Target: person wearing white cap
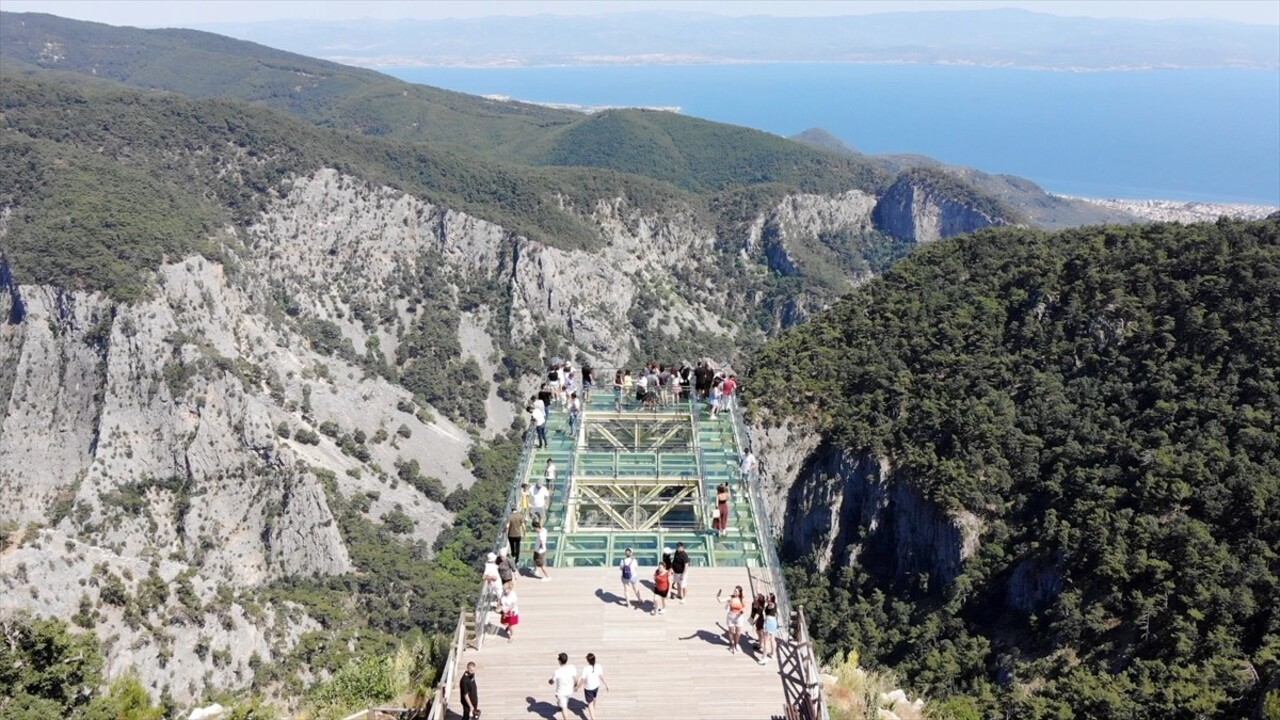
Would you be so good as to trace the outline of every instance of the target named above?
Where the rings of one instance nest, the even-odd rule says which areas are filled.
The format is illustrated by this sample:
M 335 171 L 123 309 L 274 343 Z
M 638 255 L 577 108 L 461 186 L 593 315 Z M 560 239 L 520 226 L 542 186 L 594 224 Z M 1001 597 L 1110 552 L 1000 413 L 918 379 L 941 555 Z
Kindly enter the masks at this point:
M 484 588 L 484 594 L 486 597 L 497 598 L 501 593 L 501 581 L 497 563 L 497 555 L 491 551 L 487 556 L 483 572 Z

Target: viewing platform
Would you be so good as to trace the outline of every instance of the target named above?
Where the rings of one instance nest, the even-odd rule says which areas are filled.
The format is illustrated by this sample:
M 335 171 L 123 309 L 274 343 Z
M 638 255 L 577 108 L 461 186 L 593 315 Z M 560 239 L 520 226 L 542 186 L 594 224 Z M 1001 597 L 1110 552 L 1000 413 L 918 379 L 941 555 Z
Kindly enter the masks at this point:
M 566 407 L 553 405 L 547 423 L 547 447 L 537 448 L 533 431 L 528 434 L 505 514 L 519 507 L 521 482 L 532 487 L 545 477 L 548 458 L 557 466 L 546 513 L 548 581 L 540 578 L 532 566 L 535 533 L 526 526 L 518 578 L 514 581 L 520 620 L 510 641 L 491 605 L 494 597 L 483 593 L 473 612 L 462 612 L 453 650 L 428 718 L 461 718 L 458 678 L 468 662 L 475 662 L 479 702 L 485 720 L 559 717 L 550 678 L 558 666 L 557 655 L 565 651 L 580 674 L 588 652 L 596 654 L 609 689 L 600 691 L 596 716 L 613 720 L 649 720 L 653 717 L 812 720 L 825 718 L 812 651 L 800 619 L 793 637 L 790 606 L 764 504 L 753 478 L 740 476 L 746 433 L 736 406 L 712 418 L 707 402 L 687 401 L 642 405 L 633 397 L 623 397 L 619 408 L 611 384 L 594 390 L 572 432 Z M 730 652 L 724 603 L 715 601 L 718 589 L 728 596 L 735 586 L 743 586 L 749 616 L 751 599 L 758 593 L 776 594 L 780 628 L 777 654 L 770 660 L 753 649 L 754 627 L 744 629 L 735 652 Z M 664 613 L 656 613 L 652 576 L 664 549 L 672 549 L 681 542 L 690 558 L 687 601 L 669 598 Z M 642 602 L 624 602 L 619 564 L 628 548 L 637 560 Z M 717 488 L 723 484 L 730 488 L 728 524 L 722 533 L 715 530 Z M 569 717 L 588 718 L 581 690 L 569 702 Z M 495 550 L 506 545 L 505 531 L 499 529 Z

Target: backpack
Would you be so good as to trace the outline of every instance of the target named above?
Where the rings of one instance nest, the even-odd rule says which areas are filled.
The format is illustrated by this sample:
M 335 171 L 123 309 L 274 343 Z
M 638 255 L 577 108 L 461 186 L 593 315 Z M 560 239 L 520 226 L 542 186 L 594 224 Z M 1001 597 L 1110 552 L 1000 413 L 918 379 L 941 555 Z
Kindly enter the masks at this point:
M 628 581 L 632 579 L 632 567 L 633 561 L 631 558 L 623 559 L 622 566 L 622 578 L 624 581 Z

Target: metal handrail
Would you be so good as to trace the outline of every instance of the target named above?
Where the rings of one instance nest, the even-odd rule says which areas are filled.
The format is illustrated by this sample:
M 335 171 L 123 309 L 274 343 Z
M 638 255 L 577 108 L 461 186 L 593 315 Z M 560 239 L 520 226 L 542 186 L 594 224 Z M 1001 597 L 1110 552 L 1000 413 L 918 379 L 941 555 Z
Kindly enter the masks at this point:
M 443 720 L 446 716 L 449 694 L 464 649 L 466 645 L 466 609 L 464 606 L 460 611 L 458 624 L 455 630 L 454 637 L 446 663 L 432 698 L 426 720 Z
M 515 510 L 520 500 L 520 485 L 527 476 L 534 455 L 535 431 L 531 427 L 525 436 L 521 456 L 514 481 L 509 492 L 506 504 L 500 520 L 498 535 L 493 546 L 493 552 L 498 553 L 507 541 L 505 533 L 505 521 Z M 492 604 L 498 597 L 490 591 L 488 583 L 483 582 L 474 609 L 476 628 L 476 640 L 475 645 L 477 650 L 482 648 L 487 629 L 488 614 L 492 611 Z
M 761 547 L 769 576 L 767 580 L 776 598 L 780 618 L 791 618 L 791 604 L 780 562 L 777 553 L 773 530 L 774 526 L 759 484 L 758 468 L 752 471 L 751 477 L 740 477 L 740 483 L 746 491 L 753 513 L 756 518 L 757 540 Z M 734 441 L 738 448 L 740 457 L 747 446 L 744 441 L 746 430 L 740 407 L 740 394 L 736 397 L 729 408 L 734 436 Z
M 829 720 L 830 716 L 819 669 L 813 647 L 812 641 L 808 634 L 807 625 L 803 605 L 796 609 L 795 621 L 796 629 L 793 645 L 797 654 L 797 665 L 802 677 L 802 687 L 799 693 L 800 717 L 806 720 Z

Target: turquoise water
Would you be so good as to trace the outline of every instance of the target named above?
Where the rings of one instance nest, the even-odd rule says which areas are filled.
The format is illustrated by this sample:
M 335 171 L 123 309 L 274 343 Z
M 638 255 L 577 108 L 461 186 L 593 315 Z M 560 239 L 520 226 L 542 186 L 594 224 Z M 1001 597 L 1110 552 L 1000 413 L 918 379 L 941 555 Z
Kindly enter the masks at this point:
M 1187 69 L 1134 72 L 1059 72 L 983 67 L 852 64 L 724 65 L 525 68 L 382 68 L 401 79 L 477 94 L 499 94 L 532 101 L 598 105 L 679 106 L 685 114 L 757 128 L 784 136 L 821 126 L 864 153 L 920 153 L 949 163 L 1026 177 L 1054 192 L 1094 197 L 1173 199 L 1280 205 L 1280 72 L 1248 69 Z

